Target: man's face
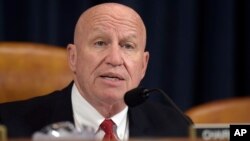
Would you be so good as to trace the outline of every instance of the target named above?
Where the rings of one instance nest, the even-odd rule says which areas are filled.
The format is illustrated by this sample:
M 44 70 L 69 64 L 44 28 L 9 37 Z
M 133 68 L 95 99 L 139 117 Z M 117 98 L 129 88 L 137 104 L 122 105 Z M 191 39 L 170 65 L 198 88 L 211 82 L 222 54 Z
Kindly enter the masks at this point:
M 140 24 L 133 20 L 126 17 L 120 17 L 115 15 L 103 14 L 91 16 L 88 22 L 85 22 L 81 29 L 81 36 L 78 37 L 79 42 L 69 47 L 74 57 L 72 57 L 71 62 L 74 62 L 71 68 L 75 73 L 75 80 L 79 86 L 83 95 L 86 99 L 103 103 L 110 103 L 121 102 L 125 93 L 129 90 L 138 86 L 145 73 L 147 66 L 149 56 L 148 52 L 144 52 L 145 46 L 145 33 L 140 26 Z

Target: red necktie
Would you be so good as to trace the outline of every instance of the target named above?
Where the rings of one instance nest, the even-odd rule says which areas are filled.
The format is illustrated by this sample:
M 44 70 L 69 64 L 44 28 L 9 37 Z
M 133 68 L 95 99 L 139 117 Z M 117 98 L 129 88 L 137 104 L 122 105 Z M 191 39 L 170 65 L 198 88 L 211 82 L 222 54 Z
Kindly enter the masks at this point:
M 111 119 L 106 119 L 101 123 L 100 127 L 105 133 L 103 140 L 104 141 L 118 141 L 118 140 L 114 132 L 115 124 Z

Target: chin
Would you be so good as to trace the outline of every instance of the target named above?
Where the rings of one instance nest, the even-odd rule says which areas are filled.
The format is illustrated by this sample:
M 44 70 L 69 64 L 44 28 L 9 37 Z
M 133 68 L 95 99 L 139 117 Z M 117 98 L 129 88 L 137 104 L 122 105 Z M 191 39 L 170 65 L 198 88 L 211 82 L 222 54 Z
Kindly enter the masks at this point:
M 102 92 L 101 96 L 105 97 L 105 99 L 114 100 L 114 101 L 117 100 L 123 99 L 124 95 L 124 92 L 110 91 L 106 91 L 108 92 Z

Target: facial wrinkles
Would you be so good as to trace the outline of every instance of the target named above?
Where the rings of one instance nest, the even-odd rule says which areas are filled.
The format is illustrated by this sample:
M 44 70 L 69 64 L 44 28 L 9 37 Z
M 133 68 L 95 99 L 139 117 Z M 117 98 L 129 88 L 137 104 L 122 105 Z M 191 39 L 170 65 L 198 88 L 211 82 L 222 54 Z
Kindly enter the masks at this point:
M 140 27 L 139 26 L 138 21 L 137 23 L 135 18 L 135 20 L 128 20 L 125 18 L 116 18 L 115 16 L 103 14 L 100 14 L 93 17 L 92 18 L 93 22 L 93 26 L 92 27 L 97 29 L 97 31 L 100 30 L 101 32 L 105 31 L 103 32 L 113 33 L 113 37 L 117 38 L 118 42 L 122 39 L 131 41 L 141 48 L 140 50 L 142 50 L 144 49 L 143 45 L 142 32 Z M 132 75 L 128 68 L 126 64 L 127 63 L 125 60 L 123 65 L 127 71 L 127 73 L 128 71 L 131 78 L 132 76 L 130 75 Z M 100 65 L 104 62 L 100 62 L 100 63 L 98 66 Z
M 84 41 L 81 41 L 87 38 L 84 35 L 92 34 L 90 33 L 93 32 L 88 30 L 98 24 L 103 24 L 110 27 L 117 30 L 121 33 L 129 31 L 134 32 L 140 37 L 140 42 L 143 48 L 145 48 L 146 40 L 146 30 L 142 20 L 141 19 L 135 12 L 127 9 L 119 9 L 115 6 L 110 7 L 106 5 L 106 6 L 99 7 L 95 9 L 92 9 L 85 13 L 78 22 L 77 27 L 77 29 L 75 33 L 76 36 L 75 41 L 80 40 L 79 44 L 80 44 Z M 114 27 L 122 27 L 122 29 L 117 29 Z M 109 9 L 113 9 L 112 11 Z
M 93 16 L 92 19 L 93 22 L 92 23 L 93 27 L 98 26 L 103 26 L 104 28 L 106 27 L 108 29 L 112 29 L 116 31 L 117 34 L 118 32 L 120 36 L 127 32 L 131 32 L 138 33 L 138 25 L 135 21 L 123 18 L 117 18 L 114 16 L 105 14 L 101 14 L 99 15 Z
M 126 62 L 124 59 L 124 58 L 123 54 L 119 54 L 122 56 L 120 56 L 121 58 L 119 59 L 122 59 L 123 64 L 119 65 L 121 66 L 104 65 L 102 64 L 106 64 L 105 60 L 106 62 L 107 53 L 108 53 L 110 52 L 103 53 L 103 52 L 99 55 L 104 55 L 99 61 L 91 72 L 91 75 L 94 74 L 94 76 L 99 76 L 101 72 L 102 73 L 105 69 L 105 71 L 110 71 L 114 73 L 124 74 L 121 76 L 125 77 L 123 78 L 126 79 L 126 74 L 127 74 L 124 69 L 124 68 L 127 69 L 125 66 Z M 108 51 L 110 50 L 105 50 Z
M 137 45 L 137 47 L 139 43 L 140 48 L 144 49 L 145 45 L 143 39 L 145 35 L 144 26 L 135 14 L 130 14 L 132 13 L 125 12 L 121 14 L 121 10 L 116 13 L 108 11 L 109 12 L 98 11 L 93 12 L 89 15 L 81 18 L 81 20 L 78 29 L 79 31 L 78 38 L 82 41 L 78 42 L 81 47 L 83 43 L 84 44 L 86 45 L 86 37 L 93 36 L 93 29 L 98 29 L 98 28 L 102 31 L 109 33 L 110 36 L 117 38 L 117 41 L 124 39 L 126 40 L 127 35 L 133 35 L 135 39 Z M 99 64 L 97 65 L 95 69 L 96 69 L 102 64 L 104 60 L 101 60 Z M 127 69 L 126 65 L 125 63 L 125 68 Z M 126 17 L 125 15 L 124 13 L 126 13 Z M 99 34 L 102 35 L 102 33 Z

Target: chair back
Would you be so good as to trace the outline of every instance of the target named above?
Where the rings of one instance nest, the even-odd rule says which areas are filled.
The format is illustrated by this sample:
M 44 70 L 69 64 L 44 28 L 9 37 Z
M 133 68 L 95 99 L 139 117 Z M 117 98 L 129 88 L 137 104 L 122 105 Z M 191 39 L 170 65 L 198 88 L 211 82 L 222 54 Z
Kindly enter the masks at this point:
M 186 114 L 192 119 L 194 123 L 250 123 L 250 96 L 246 96 L 248 97 L 241 97 L 219 100 L 207 103 L 194 107 L 186 111 Z
M 34 43 L 22 42 L 0 42 L 0 103 L 21 100 L 27 99 L 32 97 L 39 96 L 52 92 L 52 91 L 61 89 L 65 86 L 72 81 L 72 74 L 68 66 L 66 49 L 61 47 L 50 45 Z

